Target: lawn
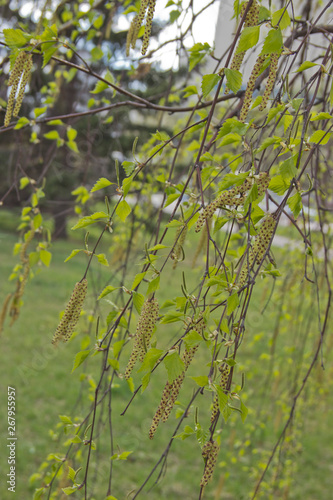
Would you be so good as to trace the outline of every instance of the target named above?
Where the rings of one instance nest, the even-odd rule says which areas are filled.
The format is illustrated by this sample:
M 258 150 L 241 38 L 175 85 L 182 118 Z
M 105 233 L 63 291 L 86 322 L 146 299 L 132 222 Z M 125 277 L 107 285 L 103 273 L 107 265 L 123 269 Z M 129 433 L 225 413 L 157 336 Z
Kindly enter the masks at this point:
M 81 419 L 88 413 L 91 402 L 87 394 L 89 386 L 91 398 L 99 376 L 101 359 L 97 354 L 71 374 L 76 352 L 94 344 L 95 323 L 91 318 L 94 302 L 88 300 L 85 314 L 80 321 L 80 333 L 67 344 L 54 348 L 51 343 L 53 333 L 75 283 L 83 276 L 88 257 L 81 253 L 64 265 L 65 259 L 73 249 L 81 247 L 82 232 L 78 241 L 56 241 L 52 247 L 53 256 L 51 266 L 40 270 L 26 288 L 24 303 L 18 320 L 10 327 L 7 319 L 1 340 L 2 344 L 0 370 L 1 380 L 0 400 L 2 408 L 6 408 L 7 386 L 16 387 L 17 473 L 16 496 L 21 499 L 33 498 L 34 489 L 41 486 L 37 473 L 42 464 L 51 464 L 50 453 L 62 456 L 66 453 L 63 430 L 64 426 L 58 415 Z M 274 252 L 281 274 L 270 300 L 272 280 L 261 279 L 253 298 L 245 336 L 238 360 L 236 384 L 241 384 L 241 373 L 245 374 L 244 400 L 250 411 L 244 423 L 236 413 L 220 428 L 221 448 L 216 473 L 204 496 L 208 500 L 248 499 L 288 416 L 293 394 L 292 385 L 298 388 L 311 360 L 317 337 L 316 311 L 310 308 L 301 283 L 302 271 L 291 273 L 283 251 L 276 248 Z M 263 485 L 261 499 L 289 498 L 296 500 L 327 500 L 331 494 L 333 428 L 332 423 L 332 342 L 328 338 L 323 353 L 326 371 L 316 368 L 300 401 L 287 442 Z M 166 371 L 157 369 L 145 393 L 137 395 L 124 417 L 120 415 L 131 396 L 127 383 L 123 378 L 115 378 L 112 399 L 113 438 L 116 452 L 132 451 L 127 460 L 115 460 L 112 495 L 121 500 L 141 484 L 162 453 L 176 425 L 175 412 L 166 424 L 160 425 L 154 440 L 150 441 L 147 436 L 153 414 L 158 404 L 166 378 Z M 200 446 L 192 435 L 185 440 L 174 440 L 165 475 L 153 489 L 151 481 L 141 498 L 154 499 L 198 499 L 198 486 L 203 468 Z M 99 421 L 96 455 L 100 456 L 94 475 L 89 480 L 95 486 L 93 499 L 100 500 L 105 498 L 110 460 L 110 441 L 106 418 Z M 14 287 L 7 279 L 17 259 L 11 254 L 17 236 L 8 231 L 8 224 L 0 231 L 1 302 Z M 163 288 L 157 294 L 160 304 L 170 297 L 181 295 L 178 284 L 180 271 L 184 271 L 189 291 L 202 271 L 198 265 L 192 270 L 190 257 L 173 272 L 169 268 Z M 90 291 L 98 292 L 112 278 L 112 284 L 121 279 L 121 271 L 113 275 L 113 269 L 96 264 L 89 283 Z M 6 442 L 7 434 L 6 416 L 3 411 L 0 428 L 2 438 L 1 473 L 4 479 L 8 471 Z M 211 398 L 206 394 L 198 398 L 200 424 L 207 429 L 209 424 Z M 188 375 L 203 375 L 208 372 L 204 353 L 192 365 Z M 178 324 L 162 325 L 161 342 L 167 345 L 178 331 Z M 185 406 L 197 384 L 189 378 L 185 382 L 179 399 Z M 194 254 L 197 241 L 192 238 L 186 243 L 185 253 Z M 187 425 L 194 427 L 195 410 L 192 408 L 180 431 Z M 292 292 L 292 300 L 282 301 L 283 282 Z M 0 497 L 5 500 L 12 498 L 12 493 L 8 492 L 3 479 Z M 126 346 L 124 360 L 120 364 L 120 371 L 124 370 L 131 346 Z M 106 314 L 110 305 L 106 300 L 101 306 L 101 315 Z M 110 259 L 107 239 L 102 249 Z M 77 492 L 69 498 L 79 499 L 84 497 Z M 60 491 L 54 498 L 67 498 Z M 140 270 L 132 268 L 133 277 Z M 134 373 L 135 385 L 140 379 Z M 130 286 L 132 277 L 124 285 Z

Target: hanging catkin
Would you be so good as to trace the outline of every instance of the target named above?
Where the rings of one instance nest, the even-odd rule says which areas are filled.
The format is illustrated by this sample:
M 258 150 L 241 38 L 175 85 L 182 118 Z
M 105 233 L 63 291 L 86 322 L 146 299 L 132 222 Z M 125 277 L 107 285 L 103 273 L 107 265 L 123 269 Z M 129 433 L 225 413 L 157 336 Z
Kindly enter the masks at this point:
M 143 361 L 144 356 L 149 346 L 150 340 L 154 330 L 155 325 L 158 319 L 159 309 L 158 303 L 156 299 L 147 299 L 144 304 L 137 324 L 136 333 L 134 340 L 134 345 L 125 372 L 125 378 L 129 379 L 132 371 L 137 360 Z
M 28 81 L 32 66 L 32 55 L 22 50 L 18 55 L 15 61 L 12 71 L 8 80 L 8 86 L 11 86 L 11 90 L 9 95 L 5 118 L 4 123 L 5 126 L 9 126 L 12 116 L 17 116 L 21 107 L 23 99 L 25 88 Z M 18 90 L 18 93 L 15 104 L 15 98 Z
M 65 311 L 55 332 L 52 341 L 53 344 L 57 344 L 61 339 L 63 342 L 67 342 L 71 337 L 78 322 L 82 308 L 83 304 L 87 291 L 87 279 L 85 278 L 78 282 L 75 286 L 69 301 L 66 307 Z
M 254 0 L 248 12 L 244 22 L 244 28 L 249 27 L 257 25 L 259 20 L 259 6 L 256 0 Z M 233 56 L 233 58 L 230 67 L 231 70 L 239 70 L 243 61 L 246 51 L 237 52 L 238 47 L 239 45 L 239 41 Z M 249 2 L 245 2 L 241 9 L 241 17 L 243 17 L 246 8 Z M 225 94 L 228 94 L 230 89 L 227 86 L 225 89 Z

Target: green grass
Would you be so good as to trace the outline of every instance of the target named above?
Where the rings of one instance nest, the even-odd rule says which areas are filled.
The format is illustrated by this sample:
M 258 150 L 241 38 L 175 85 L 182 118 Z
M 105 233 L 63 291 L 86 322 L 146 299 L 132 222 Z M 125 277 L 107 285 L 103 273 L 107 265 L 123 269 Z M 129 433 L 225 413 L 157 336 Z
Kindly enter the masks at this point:
M 82 349 L 88 335 L 93 346 L 95 323 L 89 323 L 88 315 L 92 312 L 93 302 L 87 302 L 87 313 L 80 321 L 82 332 L 67 344 L 54 348 L 50 343 L 61 312 L 64 308 L 76 281 L 81 278 L 86 267 L 87 257 L 81 253 L 65 265 L 64 260 L 74 247 L 78 247 L 78 241 L 58 241 L 52 246 L 53 260 L 49 269 L 41 269 L 27 286 L 19 319 L 10 328 L 7 320 L 1 339 L 2 344 L 0 370 L 1 387 L 0 402 L 3 409 L 0 427 L 3 445 L 0 453 L 2 478 L 7 474 L 5 439 L 8 435 L 5 414 L 7 385 L 15 387 L 17 398 L 17 498 L 32 498 L 34 488 L 42 486 L 37 480 L 29 486 L 29 477 L 35 473 L 51 452 L 65 454 L 63 426 L 58 426 L 60 415 L 82 418 L 87 414 L 91 402 L 87 395 L 90 384 L 86 375 L 80 382 L 80 374 L 87 375 L 97 383 L 100 371 L 101 355 L 94 356 L 71 375 L 75 354 Z M 288 301 L 281 306 L 281 326 L 273 362 L 271 350 L 277 311 L 280 305 L 274 294 L 263 316 L 261 312 L 271 292 L 271 280 L 259 280 L 248 317 L 246 333 L 238 360 L 237 383 L 241 381 L 241 373 L 245 372 L 244 400 L 250 409 L 245 425 L 236 413 L 221 430 L 221 449 L 216 473 L 205 494 L 205 499 L 247 499 L 278 436 L 288 415 L 288 393 L 299 363 L 298 387 L 308 365 L 316 336 L 309 335 L 307 339 L 302 335 L 307 322 L 315 320 L 314 311 L 307 312 L 296 307 L 303 299 L 297 296 L 299 276 L 290 282 L 296 289 L 293 307 Z M 327 500 L 331 495 L 332 432 L 332 394 L 328 391 L 332 384 L 331 358 L 327 358 L 325 373 L 317 370 L 307 389 L 307 402 L 302 403 L 303 412 L 298 413 L 294 425 L 297 444 L 280 457 L 288 469 L 290 459 L 296 464 L 288 498 L 298 500 Z M 162 453 L 176 425 L 174 414 L 166 424 L 160 425 L 154 440 L 150 442 L 147 436 L 153 414 L 158 404 L 166 376 L 164 369 L 158 369 L 146 391 L 136 397 L 124 417 L 119 417 L 131 395 L 124 379 L 115 379 L 112 404 L 114 446 L 121 451 L 133 451 L 128 460 L 114 462 L 114 476 L 112 494 L 119 500 L 141 484 Z M 183 441 L 175 439 L 170 453 L 165 477 L 152 489 L 147 489 L 142 497 L 150 500 L 198 498 L 198 487 L 203 467 L 199 444 L 191 437 Z M 90 486 L 95 483 L 95 500 L 103 500 L 106 494 L 110 452 L 107 419 L 100 422 L 100 439 L 95 439 L 101 459 L 95 478 L 88 479 Z M 181 270 L 185 271 L 188 289 L 192 291 L 201 273 L 199 266 L 193 270 L 186 260 L 173 272 L 170 265 L 166 270 L 163 285 L 157 294 L 160 304 L 169 297 L 182 296 L 179 283 Z M 0 241 L 1 302 L 12 289 L 15 284 L 6 280 L 18 259 L 11 254 L 17 236 L 1 230 Z M 178 323 L 159 327 L 159 343 L 168 345 L 179 330 Z M 208 429 L 210 397 L 205 395 L 198 398 L 200 423 Z M 208 354 L 202 353 L 189 369 L 189 375 L 206 374 Z M 106 284 L 114 270 L 97 265 L 93 268 L 97 294 L 97 281 Z M 179 400 L 186 404 L 196 384 L 190 379 L 185 381 Z M 196 235 L 186 243 L 186 256 L 193 256 L 198 239 Z M 268 474 L 267 488 L 261 498 L 281 498 L 281 493 L 271 496 L 272 475 Z M 0 498 L 6 500 L 13 497 L 1 484 Z M 131 286 L 132 278 L 140 269 L 133 265 L 126 286 Z M 123 372 L 131 346 L 126 346 L 121 366 Z M 194 408 L 183 424 L 194 426 Z M 111 305 L 105 301 L 100 312 L 105 313 Z M 276 248 L 275 256 L 279 262 L 282 258 L 282 252 Z M 300 355 L 305 341 L 305 362 Z M 289 268 L 278 265 L 282 272 L 289 273 Z M 103 251 L 108 251 L 108 240 L 104 243 Z M 84 498 L 79 493 L 69 498 Z M 95 287 L 90 281 L 90 292 Z M 270 376 L 271 362 L 274 373 Z M 134 375 L 136 385 L 140 379 Z

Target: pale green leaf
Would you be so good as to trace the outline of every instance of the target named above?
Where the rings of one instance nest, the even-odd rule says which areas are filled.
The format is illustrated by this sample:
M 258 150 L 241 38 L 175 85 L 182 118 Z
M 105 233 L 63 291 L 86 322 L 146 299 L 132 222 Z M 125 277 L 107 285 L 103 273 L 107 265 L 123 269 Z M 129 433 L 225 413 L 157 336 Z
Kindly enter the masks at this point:
M 99 296 L 98 299 L 99 300 L 107 295 L 112 292 L 120 288 L 118 287 L 114 287 L 110 285 L 106 286 Z
M 281 30 L 283 30 L 287 28 L 290 24 L 290 18 L 287 9 L 283 8 L 282 8 L 272 14 L 272 23 L 273 27 L 278 25 Z
M 208 376 L 191 376 L 193 377 L 189 377 L 194 380 L 199 387 L 204 387 L 209 384 L 208 380 Z
M 281 30 L 280 28 L 276 29 L 271 29 L 268 33 L 265 39 L 261 54 L 262 55 L 274 53 L 280 53 L 282 49 L 283 44 L 283 40 Z
M 325 145 L 329 140 L 332 134 L 331 132 L 327 132 L 323 130 L 316 130 L 312 135 L 309 140 L 309 142 L 312 142 L 316 144 Z
M 132 285 L 131 290 L 134 290 L 141 282 L 145 276 L 146 274 L 146 272 L 141 272 L 143 273 L 137 273 L 135 277 Z
M 227 86 L 232 92 L 237 93 L 240 89 L 242 85 L 242 74 L 239 72 L 241 71 L 226 68 L 224 70 L 226 76 L 227 82 Z
M 133 299 L 133 303 L 139 315 L 141 313 L 142 307 L 144 303 L 145 297 L 144 299 L 144 295 L 137 292 L 133 292 L 132 295 Z
M 155 292 L 155 291 L 159 289 L 160 283 L 160 277 L 158 274 L 158 276 L 150 281 L 148 285 L 147 295 L 148 295 Z
M 126 219 L 131 212 L 131 208 L 127 202 L 125 201 L 127 200 L 124 200 L 120 201 L 116 209 L 116 213 L 118 216 L 122 221 L 123 222 L 125 222 Z
M 299 192 L 296 192 L 294 195 L 289 198 L 287 202 L 289 207 L 293 214 L 296 220 L 303 206 L 302 203 L 302 198 Z
M 69 256 L 69 257 L 66 258 L 64 262 L 67 262 L 68 261 L 77 255 L 80 252 L 85 250 L 82 249 L 74 249 Z
M 95 254 L 97 258 L 99 263 L 106 266 L 109 266 L 109 263 L 104 253 L 100 253 L 102 254 Z
M 178 353 L 179 352 L 174 351 L 166 356 L 163 361 L 167 371 L 168 375 L 168 382 L 171 383 L 179 376 L 182 374 L 185 368 L 184 363 L 181 359 Z
M 239 297 L 237 292 L 229 296 L 227 300 L 227 314 L 229 315 L 236 309 L 239 304 Z
M 43 264 L 48 267 L 49 267 L 52 257 L 52 256 L 51 252 L 42 249 L 41 251 L 40 249 L 40 259 Z
M 236 52 L 238 54 L 246 51 L 254 46 L 258 43 L 260 31 L 260 26 L 253 26 L 249 27 L 246 27 L 242 30 Z
M 101 178 L 99 178 L 97 182 L 94 185 L 90 192 L 92 193 L 99 190 L 109 186 L 113 184 L 112 182 L 107 179 L 103 177 Z
M 77 353 L 75 357 L 73 366 L 72 371 L 72 373 L 82 364 L 89 355 L 91 351 L 92 350 L 85 350 Z
M 217 84 L 221 78 L 219 75 L 215 74 L 206 74 L 208 75 L 204 75 L 202 81 L 201 86 L 203 97 L 204 98 L 212 91 Z
M 297 70 L 296 72 L 301 72 L 306 70 L 315 66 L 317 66 L 317 64 L 310 61 L 304 61 Z

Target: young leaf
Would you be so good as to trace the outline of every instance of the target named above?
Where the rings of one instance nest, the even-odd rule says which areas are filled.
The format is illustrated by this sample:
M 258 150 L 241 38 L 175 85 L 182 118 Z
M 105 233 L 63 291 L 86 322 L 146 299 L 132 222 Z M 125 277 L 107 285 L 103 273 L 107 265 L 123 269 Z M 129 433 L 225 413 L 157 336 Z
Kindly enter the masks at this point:
M 141 312 L 141 310 L 145 300 L 144 295 L 137 292 L 133 292 L 132 296 L 133 298 L 133 303 L 139 315 Z
M 312 143 L 323 145 L 327 144 L 332 134 L 333 133 L 329 132 L 328 133 L 323 130 L 316 130 L 312 135 L 309 140 L 309 142 L 314 142 Z
M 229 296 L 227 300 L 227 314 L 230 315 L 236 308 L 239 304 L 239 297 L 237 292 Z
M 224 71 L 226 76 L 227 82 L 227 86 L 232 92 L 237 93 L 240 88 L 241 88 L 242 84 L 242 75 L 239 71 L 231 69 L 225 68 Z
M 76 370 L 76 368 L 82 364 L 88 356 L 90 354 L 91 350 L 83 350 L 85 351 L 81 351 L 76 354 L 73 366 L 72 373 Z
M 128 203 L 124 200 L 121 200 L 116 209 L 116 213 L 122 221 L 123 222 L 125 222 L 126 219 L 131 212 L 132 211 L 131 208 Z
M 283 42 L 282 34 L 280 28 L 276 29 L 273 29 L 269 31 L 265 39 L 261 54 L 262 55 L 274 53 L 280 53 L 282 48 Z
M 272 14 L 272 26 L 277 26 L 282 30 L 286 29 L 290 24 L 290 18 L 288 12 L 286 8 L 282 8 Z
M 146 272 L 142 272 L 144 273 L 138 273 L 135 277 L 132 285 L 131 290 L 134 290 L 141 282 L 145 276 L 146 274 Z
M 236 52 L 237 54 L 246 51 L 254 46 L 258 43 L 260 30 L 260 26 L 253 26 L 249 27 L 246 27 L 242 30 Z
M 289 198 L 287 202 L 289 207 L 293 214 L 296 220 L 303 206 L 302 203 L 302 198 L 299 192 L 296 192 L 293 196 Z
M 208 385 L 208 377 L 206 376 L 193 376 L 189 378 L 193 379 L 196 382 L 199 387 L 204 387 Z
M 113 184 L 112 182 L 105 178 L 100 178 L 94 185 L 90 192 L 94 192 L 109 186 Z
M 184 369 L 184 363 L 181 359 L 178 353 L 179 352 L 174 351 L 166 356 L 163 361 L 168 373 L 168 382 L 171 383 L 180 375 L 183 373 Z
M 119 287 L 114 287 L 110 285 L 108 286 L 106 286 L 99 296 L 98 299 L 99 300 L 115 290 L 119 289 Z
M 208 75 L 204 75 L 202 81 L 201 86 L 203 97 L 204 98 L 206 97 L 217 84 L 221 78 L 219 75 L 215 74 L 206 74 Z
M 159 289 L 160 283 L 160 277 L 158 274 L 158 276 L 149 282 L 148 286 L 147 295 L 148 295 L 155 292 L 155 291 Z

